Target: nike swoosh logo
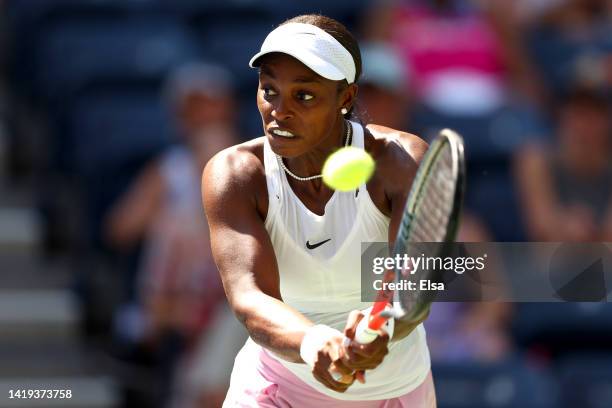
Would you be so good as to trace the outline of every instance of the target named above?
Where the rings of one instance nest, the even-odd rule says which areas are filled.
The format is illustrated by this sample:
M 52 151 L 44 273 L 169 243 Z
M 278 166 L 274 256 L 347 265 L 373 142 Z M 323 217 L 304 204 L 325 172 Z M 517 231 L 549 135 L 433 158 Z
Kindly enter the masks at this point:
M 330 238 L 315 244 L 310 244 L 308 240 L 306 243 L 306 247 L 311 250 L 316 248 L 322 245 L 331 240 L 331 238 Z

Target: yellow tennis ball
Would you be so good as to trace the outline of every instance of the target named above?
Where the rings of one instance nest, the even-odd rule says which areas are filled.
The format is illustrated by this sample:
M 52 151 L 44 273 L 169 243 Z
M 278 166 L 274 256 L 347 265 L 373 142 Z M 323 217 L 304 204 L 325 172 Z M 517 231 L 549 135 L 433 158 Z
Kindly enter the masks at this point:
M 342 191 L 350 191 L 356 189 L 363 183 L 367 182 L 374 172 L 375 167 L 375 163 L 372 157 L 365 150 L 356 147 L 348 146 L 340 149 L 329 156 L 324 164 L 322 171 L 323 180 L 331 189 Z

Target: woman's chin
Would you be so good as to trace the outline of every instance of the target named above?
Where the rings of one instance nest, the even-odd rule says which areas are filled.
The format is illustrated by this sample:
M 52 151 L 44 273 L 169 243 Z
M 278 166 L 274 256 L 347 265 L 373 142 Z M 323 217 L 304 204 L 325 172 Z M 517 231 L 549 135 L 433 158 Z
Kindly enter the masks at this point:
M 281 156 L 289 158 L 298 156 L 303 153 L 300 149 L 298 137 L 286 137 L 268 134 L 266 135 L 267 139 L 273 152 Z

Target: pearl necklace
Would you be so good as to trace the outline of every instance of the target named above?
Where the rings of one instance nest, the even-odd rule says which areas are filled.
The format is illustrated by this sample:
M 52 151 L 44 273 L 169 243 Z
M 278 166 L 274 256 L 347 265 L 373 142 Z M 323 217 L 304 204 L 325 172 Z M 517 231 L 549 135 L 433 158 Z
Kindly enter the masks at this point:
M 289 170 L 285 165 L 281 156 L 276 154 L 277 159 L 280 165 L 286 173 L 295 179 L 301 181 L 308 181 L 319 178 L 322 178 L 322 174 L 306 177 L 301 177 L 296 175 Z M 349 141 L 352 133 L 352 126 L 349 121 L 345 121 L 347 128 L 346 134 L 345 147 L 348 146 Z

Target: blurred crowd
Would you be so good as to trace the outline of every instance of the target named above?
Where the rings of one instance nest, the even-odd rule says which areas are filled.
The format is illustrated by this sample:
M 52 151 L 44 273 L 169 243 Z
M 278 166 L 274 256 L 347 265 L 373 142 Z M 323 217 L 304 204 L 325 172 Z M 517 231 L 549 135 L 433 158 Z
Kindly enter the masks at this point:
M 2 93 L 0 116 L 7 139 L 3 165 L 13 183 L 31 185 L 45 223 L 45 255 L 71 257 L 74 270 L 74 290 L 82 303 L 82 337 L 124 362 L 148 369 L 154 380 L 147 391 L 125 389 L 125 406 L 216 407 L 223 400 L 235 354 L 247 335 L 228 309 L 209 246 L 208 230 L 201 204 L 200 174 L 207 160 L 219 150 L 263 134 L 255 102 L 257 75 L 246 63 L 273 26 L 297 14 L 320 12 L 344 22 L 361 41 L 364 68 L 354 120 L 397 128 L 431 139 L 441 128 L 452 127 L 465 137 L 468 168 L 467 194 L 460 241 L 612 241 L 612 2 L 607 0 L 404 0 L 272 1 L 152 0 L 54 1 L 17 0 L 1 3 Z M 427 325 L 440 406 L 610 407 L 612 398 L 612 311 L 608 304 L 465 304 L 435 304 Z M 480 405 L 470 404 L 476 395 L 454 396 L 444 385 L 456 377 L 481 383 L 498 372 L 517 382 L 485 390 Z M 517 405 L 499 405 L 509 391 Z

